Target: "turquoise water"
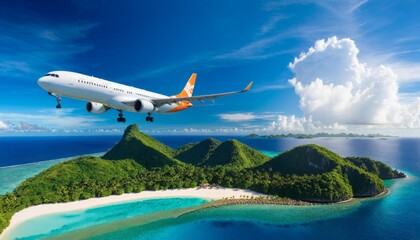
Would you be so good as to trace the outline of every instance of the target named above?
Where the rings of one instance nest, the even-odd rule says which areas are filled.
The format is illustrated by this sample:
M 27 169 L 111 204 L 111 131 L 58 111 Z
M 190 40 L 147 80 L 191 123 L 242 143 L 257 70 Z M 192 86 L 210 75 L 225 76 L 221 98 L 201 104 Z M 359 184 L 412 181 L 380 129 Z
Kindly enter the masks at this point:
M 38 162 L 12 166 L 0 167 L 0 196 L 8 192 L 12 192 L 18 185 L 19 183 L 23 182 L 26 178 L 32 177 L 54 165 L 58 163 L 76 158 L 77 157 L 71 157 L 67 158 L 62 158 L 53 160 Z M 96 156 L 100 156 L 105 153 L 90 154 Z
M 246 230 L 254 224 L 260 224 L 264 226 L 271 226 L 272 223 L 285 225 L 302 224 L 328 219 L 336 218 L 355 211 L 361 202 L 352 202 L 354 203 L 336 205 L 300 206 L 258 205 L 239 205 L 205 209 L 181 216 L 175 219 L 166 219 L 154 222 L 144 225 L 120 230 L 112 233 L 94 237 L 92 239 L 145 239 L 233 239 L 231 238 L 246 239 L 263 239 L 261 233 L 251 234 Z M 265 237 L 275 236 L 268 232 Z
M 417 205 L 419 194 L 412 194 L 418 191 L 419 179 L 411 175 L 411 179 L 391 180 L 387 182 L 392 192 L 385 197 L 368 200 L 357 200 L 348 204 L 312 206 L 261 206 L 257 205 L 237 206 L 203 210 L 181 218 L 176 221 L 156 222 L 149 225 L 149 231 L 143 233 L 139 227 L 130 231 L 137 233 L 126 239 L 183 239 L 187 237 L 193 239 L 320 239 L 420 239 L 419 209 Z M 117 238 L 127 235 L 125 230 L 111 235 Z M 95 239 L 112 239 L 105 236 Z
M 215 208 L 207 208 L 181 215 L 176 215 L 166 212 L 164 217 L 147 222 L 140 222 L 135 218 L 131 221 L 114 221 L 118 226 L 118 230 L 108 231 L 105 223 L 103 227 L 97 227 L 94 232 L 89 229 L 80 229 L 76 234 L 64 235 L 62 239 L 71 238 L 82 236 L 87 239 L 105 240 L 112 239 L 215 239 L 348 239 L 419 239 L 420 232 L 418 218 L 418 209 L 412 209 L 413 205 L 407 205 L 411 210 L 410 214 L 401 209 L 401 204 L 412 204 L 413 199 L 407 199 L 419 183 L 418 178 L 410 175 L 409 179 L 387 180 L 386 184 L 392 190 L 387 196 L 370 199 L 357 199 L 348 203 L 325 205 L 303 206 L 253 205 L 240 205 Z
M 274 157 L 278 155 L 280 153 L 278 152 L 273 151 L 259 150 L 261 152 L 266 155 L 270 157 Z
M 166 198 L 158 199 L 137 201 L 120 204 L 108 205 L 107 206 L 94 208 L 82 211 L 75 211 L 59 214 L 52 214 L 34 218 L 27 221 L 14 228 L 12 233 L 9 237 L 13 239 L 36 239 L 55 236 L 59 234 L 92 227 L 98 225 L 109 223 L 116 224 L 120 220 L 126 221 L 131 219 L 135 219 L 152 213 L 167 212 L 168 210 L 188 208 L 201 205 L 207 202 L 207 200 L 196 198 Z

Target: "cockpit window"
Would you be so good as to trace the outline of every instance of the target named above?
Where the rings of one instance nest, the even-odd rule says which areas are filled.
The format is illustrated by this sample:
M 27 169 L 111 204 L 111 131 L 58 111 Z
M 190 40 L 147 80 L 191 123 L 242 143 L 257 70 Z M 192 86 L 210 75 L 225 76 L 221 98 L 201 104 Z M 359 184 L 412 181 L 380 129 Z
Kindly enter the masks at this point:
M 50 76 L 58 78 L 60 76 L 57 74 L 48 73 L 44 76 Z

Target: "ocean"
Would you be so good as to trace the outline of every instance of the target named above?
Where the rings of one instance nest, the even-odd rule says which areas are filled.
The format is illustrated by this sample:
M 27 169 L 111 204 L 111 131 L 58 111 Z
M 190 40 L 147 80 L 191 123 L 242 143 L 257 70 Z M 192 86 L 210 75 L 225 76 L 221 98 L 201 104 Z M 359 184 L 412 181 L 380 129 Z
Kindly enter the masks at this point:
M 406 179 L 387 180 L 386 184 L 391 192 L 385 197 L 370 199 L 360 199 L 344 204 L 305 206 L 243 205 L 204 209 L 180 216 L 179 211 L 202 204 L 204 199 L 166 199 L 146 200 L 63 214 L 49 215 L 30 220 L 17 227 L 13 234 L 14 238 L 27 239 L 37 239 L 43 237 L 60 238 L 73 238 L 82 237 L 90 239 L 265 239 L 420 239 L 420 208 L 418 204 L 420 197 L 420 138 L 360 138 L 275 139 L 234 137 L 246 144 L 270 154 L 279 153 L 301 144 L 314 143 L 330 149 L 343 156 L 367 156 L 384 162 L 408 174 Z M 70 156 L 104 152 L 111 147 L 119 140 L 121 136 L 91 136 L 87 137 L 0 137 L 0 190 L 0 194 L 11 191 L 23 179 L 33 175 Z M 204 136 L 156 136 L 157 139 L 174 148 L 180 147 L 184 144 L 203 140 Z M 216 137 L 222 141 L 233 137 Z

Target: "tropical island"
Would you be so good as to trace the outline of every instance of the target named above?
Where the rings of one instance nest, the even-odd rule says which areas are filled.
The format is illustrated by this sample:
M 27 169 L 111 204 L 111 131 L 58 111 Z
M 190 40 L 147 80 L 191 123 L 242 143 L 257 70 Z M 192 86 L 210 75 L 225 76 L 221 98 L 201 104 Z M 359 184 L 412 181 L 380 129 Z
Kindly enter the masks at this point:
M 385 189 L 383 179 L 399 178 L 405 177 L 404 173 L 399 172 L 381 162 L 364 157 L 351 157 L 343 158 L 327 149 L 313 144 L 299 146 L 271 158 L 252 148 L 236 140 L 219 141 L 211 138 L 197 143 L 188 144 L 176 150 L 139 131 L 137 125 L 130 125 L 125 131 L 120 141 L 102 157 L 85 156 L 58 164 L 23 182 L 12 192 L 0 197 L 0 233 L 8 226 L 13 215 L 23 209 L 32 206 L 50 203 L 61 203 L 128 193 L 139 193 L 147 190 L 152 191 L 174 189 L 194 188 L 205 185 L 244 189 L 250 190 L 282 199 L 320 203 L 334 203 L 357 197 L 371 197 L 383 193 Z
M 246 136 L 244 137 L 253 138 L 292 138 L 303 139 L 324 138 L 329 137 L 350 138 L 382 138 L 393 137 L 391 136 L 384 135 L 378 134 L 371 134 L 365 135 L 361 134 L 349 133 L 339 133 L 335 134 L 327 133 L 305 134 L 300 134 L 298 133 L 294 134 L 290 133 L 286 134 L 270 135 L 259 135 L 254 133 Z

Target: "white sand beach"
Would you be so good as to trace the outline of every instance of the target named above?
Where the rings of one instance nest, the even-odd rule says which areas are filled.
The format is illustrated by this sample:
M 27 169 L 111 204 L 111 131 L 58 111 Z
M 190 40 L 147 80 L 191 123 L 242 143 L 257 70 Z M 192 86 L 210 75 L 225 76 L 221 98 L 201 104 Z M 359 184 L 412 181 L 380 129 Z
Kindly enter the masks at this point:
M 66 203 L 44 204 L 30 207 L 22 210 L 13 215 L 10 224 L 3 232 L 0 236 L 0 239 L 7 239 L 7 237 L 12 231 L 14 227 L 27 220 L 36 217 L 49 214 L 61 213 L 65 212 L 88 209 L 102 206 L 139 200 L 149 199 L 183 197 L 190 197 L 201 198 L 211 200 L 217 200 L 234 197 L 236 199 L 254 196 L 266 196 L 262 194 L 247 190 L 228 188 L 217 187 L 213 188 L 199 188 L 181 189 L 152 191 L 144 191 L 140 193 L 136 193 L 116 195 L 100 198 L 95 198 Z

